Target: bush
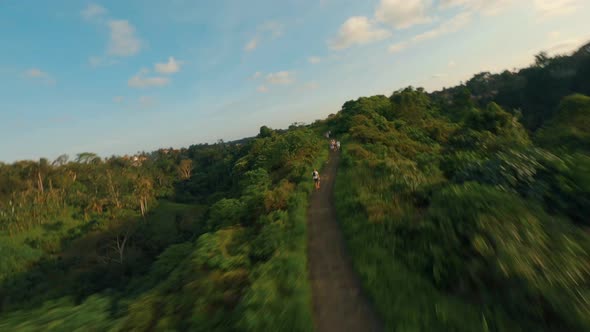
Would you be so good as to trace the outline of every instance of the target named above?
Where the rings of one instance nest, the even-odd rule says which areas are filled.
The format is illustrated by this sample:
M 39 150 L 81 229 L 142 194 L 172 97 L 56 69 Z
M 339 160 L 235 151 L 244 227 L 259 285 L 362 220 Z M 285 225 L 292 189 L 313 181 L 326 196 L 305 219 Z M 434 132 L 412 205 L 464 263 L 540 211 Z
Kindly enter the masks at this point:
M 246 212 L 246 206 L 241 200 L 235 199 L 226 199 L 224 198 L 217 202 L 210 208 L 209 215 L 208 225 L 210 229 L 217 229 L 237 225 L 243 220 Z

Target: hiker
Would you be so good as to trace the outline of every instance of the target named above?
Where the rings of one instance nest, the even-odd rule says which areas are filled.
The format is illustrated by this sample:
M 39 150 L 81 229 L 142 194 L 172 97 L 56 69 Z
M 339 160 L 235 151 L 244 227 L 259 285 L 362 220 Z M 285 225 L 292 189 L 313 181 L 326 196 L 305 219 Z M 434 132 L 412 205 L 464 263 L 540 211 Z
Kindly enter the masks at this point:
M 315 186 L 315 189 L 318 190 L 320 189 L 320 176 L 318 171 L 316 170 L 318 169 L 314 169 L 313 174 L 313 178 Z
M 340 141 L 337 141 L 336 144 L 336 150 L 339 151 L 340 151 Z

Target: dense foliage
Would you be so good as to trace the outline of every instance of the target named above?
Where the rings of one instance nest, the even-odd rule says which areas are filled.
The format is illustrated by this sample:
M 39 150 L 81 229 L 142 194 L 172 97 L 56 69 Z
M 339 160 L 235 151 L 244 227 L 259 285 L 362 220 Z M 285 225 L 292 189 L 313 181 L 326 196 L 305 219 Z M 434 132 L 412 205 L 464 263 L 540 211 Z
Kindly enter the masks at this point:
M 573 55 L 550 58 L 539 53 L 533 66 L 516 72 L 480 73 L 463 85 L 429 94 L 422 89 L 406 88 L 387 96 L 364 97 L 345 103 L 339 113 L 309 126 L 294 124 L 287 130 L 273 130 L 263 125 L 257 137 L 236 142 L 193 146 L 182 150 L 164 149 L 131 157 L 100 158 L 91 153 L 80 153 L 72 162 L 64 155 L 51 162 L 45 159 L 0 165 L 0 331 L 73 331 L 85 329 L 104 331 L 308 331 L 312 330 L 310 292 L 307 276 L 305 211 L 312 185 L 308 175 L 328 157 L 322 134 L 329 130 L 343 142 L 342 165 L 337 178 L 335 203 L 355 267 L 389 331 L 589 331 L 590 323 L 590 56 L 584 47 Z
M 148 330 L 211 331 L 311 330 L 310 292 L 306 276 L 305 212 L 311 185 L 303 180 L 312 167 L 317 165 L 327 155 L 317 148 L 320 136 L 306 126 L 294 125 L 287 131 L 277 132 L 263 126 L 258 137 L 236 143 L 219 142 L 213 145 L 197 145 L 181 150 L 165 149 L 132 157 L 114 157 L 104 160 L 91 153 L 80 154 L 73 162 L 63 155 L 52 163 L 43 159 L 38 162 L 26 161 L 0 166 L 0 251 L 3 257 L 0 264 L 0 331 L 70 331 L 91 327 L 99 331 Z
M 512 113 L 522 113 L 521 121 L 527 129 L 534 130 L 539 128 L 556 113 L 563 97 L 570 94 L 575 93 L 590 95 L 590 58 L 588 54 L 589 43 L 571 55 L 561 55 L 549 58 L 546 53 L 541 53 L 536 56 L 534 65 L 517 71 L 510 71 L 506 70 L 501 73 L 495 74 L 484 72 L 475 75 L 463 85 L 433 93 L 433 98 L 447 106 L 461 105 L 455 101 L 461 100 L 467 91 L 472 97 L 471 103 L 483 106 L 493 101 Z
M 479 74 L 463 86 L 432 94 L 410 87 L 393 93 L 390 97 L 377 96 L 346 102 L 339 113 L 324 122 L 325 126 L 345 138 L 343 162 L 336 184 L 336 205 L 356 268 L 390 331 L 586 331 L 590 330 L 590 172 L 590 97 L 588 69 L 590 54 L 581 51 L 572 56 L 549 58 L 541 54 L 534 65 L 517 73 L 506 72 L 499 75 Z

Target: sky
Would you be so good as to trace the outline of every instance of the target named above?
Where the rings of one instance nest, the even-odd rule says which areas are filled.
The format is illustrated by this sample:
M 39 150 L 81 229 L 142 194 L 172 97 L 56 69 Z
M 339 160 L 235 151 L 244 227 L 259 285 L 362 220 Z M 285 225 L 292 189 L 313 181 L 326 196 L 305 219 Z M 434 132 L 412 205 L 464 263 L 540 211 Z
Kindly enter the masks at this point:
M 481 71 L 497 72 L 529 65 L 540 50 L 555 54 L 571 52 L 590 40 L 590 0 L 218 0 L 127 0 L 123 1 L 37 0 L 0 0 L 0 162 L 46 157 L 51 160 L 64 153 L 73 157 L 80 152 L 93 152 L 103 156 L 130 154 L 167 147 L 181 148 L 194 144 L 236 139 L 256 135 L 262 125 L 283 129 L 296 121 L 309 123 L 339 111 L 343 102 L 363 96 L 390 93 L 410 85 L 431 91 L 456 85 Z

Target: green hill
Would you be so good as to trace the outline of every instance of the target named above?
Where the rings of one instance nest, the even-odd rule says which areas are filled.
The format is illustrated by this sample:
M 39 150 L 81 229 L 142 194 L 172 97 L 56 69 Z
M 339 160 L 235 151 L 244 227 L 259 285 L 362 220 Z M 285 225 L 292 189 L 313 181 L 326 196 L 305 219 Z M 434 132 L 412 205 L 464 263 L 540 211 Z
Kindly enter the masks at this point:
M 542 127 L 537 133 L 536 138 L 539 144 L 550 149 L 565 148 L 571 150 L 581 150 L 590 153 L 590 97 L 579 94 L 576 94 L 565 98 L 560 105 L 555 116 Z

